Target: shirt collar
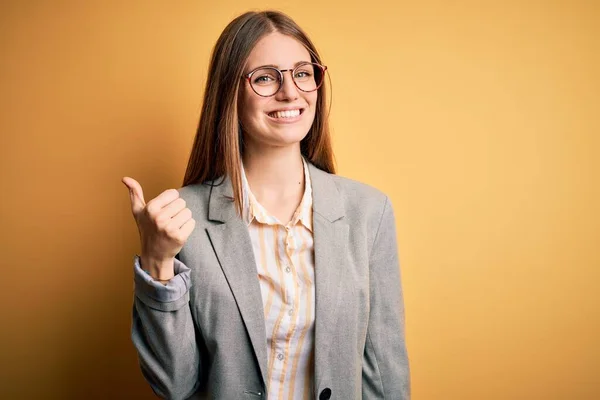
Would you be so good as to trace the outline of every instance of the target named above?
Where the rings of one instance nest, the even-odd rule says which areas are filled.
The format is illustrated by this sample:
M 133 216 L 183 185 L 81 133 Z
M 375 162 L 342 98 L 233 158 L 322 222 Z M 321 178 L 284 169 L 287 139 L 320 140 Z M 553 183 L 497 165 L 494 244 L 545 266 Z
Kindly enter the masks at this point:
M 250 189 L 242 162 L 241 168 L 242 174 L 243 196 L 243 203 L 242 216 L 246 225 L 250 225 L 255 218 L 260 223 L 272 225 L 281 224 L 274 216 L 271 216 L 257 200 Z M 313 203 L 312 192 L 312 185 L 307 162 L 302 156 L 305 182 L 305 188 L 301 202 L 288 225 L 294 226 L 299 222 L 312 232 L 312 207 Z

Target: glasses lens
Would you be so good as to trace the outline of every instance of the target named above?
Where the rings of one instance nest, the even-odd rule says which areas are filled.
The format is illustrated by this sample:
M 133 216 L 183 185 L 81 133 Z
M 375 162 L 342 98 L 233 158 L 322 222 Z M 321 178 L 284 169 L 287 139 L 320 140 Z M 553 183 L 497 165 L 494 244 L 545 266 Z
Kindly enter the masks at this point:
M 297 66 L 293 72 L 293 78 L 296 84 L 301 90 L 309 92 L 318 89 L 321 85 L 323 81 L 323 72 L 321 68 L 318 64 L 312 63 L 305 63 Z
M 262 96 L 270 96 L 276 93 L 279 89 L 281 83 L 280 80 L 281 78 L 279 73 L 276 69 L 270 68 L 263 68 L 255 71 L 251 76 L 250 81 L 252 87 L 256 93 Z

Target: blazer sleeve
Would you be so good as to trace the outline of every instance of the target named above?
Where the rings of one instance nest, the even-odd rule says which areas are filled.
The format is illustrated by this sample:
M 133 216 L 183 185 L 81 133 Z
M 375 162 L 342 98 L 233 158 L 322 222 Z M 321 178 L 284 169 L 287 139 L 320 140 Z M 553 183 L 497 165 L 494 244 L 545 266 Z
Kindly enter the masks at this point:
M 135 291 L 132 326 L 132 341 L 137 351 L 142 374 L 157 396 L 167 399 L 186 399 L 196 391 L 199 383 L 200 365 L 200 355 L 196 340 L 196 331 L 189 303 L 190 269 L 179 260 L 175 259 L 175 276 L 166 286 L 153 280 L 140 266 L 140 259 L 136 255 L 134 263 L 134 271 Z
M 410 400 L 410 378 L 409 365 L 405 341 L 405 331 L 404 308 L 401 284 L 394 213 L 389 199 L 386 197 L 381 217 L 370 255 L 369 267 L 370 309 L 366 340 L 363 358 L 363 399 L 391 399 Z

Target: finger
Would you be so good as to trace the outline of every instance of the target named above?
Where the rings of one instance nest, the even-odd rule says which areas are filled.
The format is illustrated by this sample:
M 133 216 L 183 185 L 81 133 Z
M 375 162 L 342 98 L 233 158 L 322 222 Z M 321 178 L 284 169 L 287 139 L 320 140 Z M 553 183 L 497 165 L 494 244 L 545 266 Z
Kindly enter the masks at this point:
M 184 199 L 180 197 L 176 199 L 167 205 L 163 207 L 161 211 L 160 210 L 161 217 L 169 218 L 169 219 L 174 217 L 181 211 L 186 208 L 186 203 Z
M 175 200 L 180 197 L 177 189 L 173 189 L 166 190 L 156 197 L 148 202 L 147 207 L 148 212 L 152 213 L 156 213 L 160 212 L 163 208 Z
M 188 220 L 192 218 L 192 213 L 190 209 L 189 208 L 185 208 L 182 210 L 176 215 L 172 218 L 169 224 L 170 228 L 179 230 Z
M 196 221 L 192 218 L 191 218 L 181 227 L 180 231 L 184 241 L 186 241 L 194 229 L 196 224 Z
M 128 177 L 123 177 L 122 181 L 129 190 L 130 194 L 131 203 L 132 211 L 135 214 L 139 213 L 146 205 L 144 198 L 143 190 L 140 184 L 135 179 Z

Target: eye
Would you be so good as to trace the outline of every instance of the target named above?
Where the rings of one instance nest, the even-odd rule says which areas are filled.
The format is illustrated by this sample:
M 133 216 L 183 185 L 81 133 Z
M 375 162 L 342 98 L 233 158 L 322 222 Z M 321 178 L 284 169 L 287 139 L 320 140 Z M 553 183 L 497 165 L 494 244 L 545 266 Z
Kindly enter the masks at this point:
M 269 76 L 265 75 L 257 77 L 256 77 L 253 82 L 257 84 L 262 84 L 267 83 L 273 81 L 273 78 Z
M 253 76 L 252 80 L 252 84 L 259 85 L 268 85 L 273 83 L 274 82 L 278 81 L 278 77 L 276 76 L 276 72 L 271 70 L 258 70 Z
M 304 68 L 297 71 L 296 72 L 294 76 L 297 79 L 302 79 L 302 80 L 311 78 L 313 75 L 313 71 L 307 68 Z

